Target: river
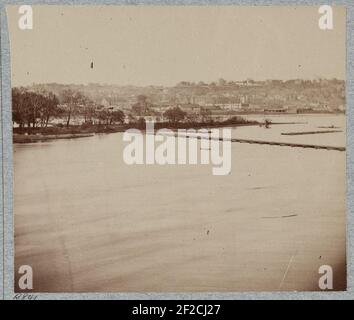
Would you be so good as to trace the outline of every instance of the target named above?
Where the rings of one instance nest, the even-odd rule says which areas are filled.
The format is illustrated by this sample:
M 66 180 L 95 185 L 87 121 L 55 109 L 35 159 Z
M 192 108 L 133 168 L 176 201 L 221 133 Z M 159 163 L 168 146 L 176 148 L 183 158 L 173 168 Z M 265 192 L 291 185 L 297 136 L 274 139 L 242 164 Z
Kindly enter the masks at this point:
M 15 230 L 15 266 L 32 265 L 34 275 L 34 291 L 49 292 L 103 292 L 179 292 L 183 291 L 200 292 L 301 290 L 318 290 L 319 266 L 331 265 L 334 273 L 334 289 L 345 289 L 346 247 L 346 217 L 345 152 L 249 144 L 232 143 L 232 172 L 226 176 L 212 176 L 211 165 L 190 165 L 168 166 L 150 165 L 128 166 L 122 160 L 122 132 L 77 139 L 14 145 L 14 208 Z M 272 117 L 273 122 L 302 122 L 298 124 L 273 125 L 268 129 L 256 126 L 234 128 L 231 135 L 238 138 L 309 143 L 324 145 L 345 146 L 345 117 L 341 115 L 283 115 Z M 344 132 L 296 136 L 282 136 L 282 132 L 325 130 L 317 127 L 334 125 Z

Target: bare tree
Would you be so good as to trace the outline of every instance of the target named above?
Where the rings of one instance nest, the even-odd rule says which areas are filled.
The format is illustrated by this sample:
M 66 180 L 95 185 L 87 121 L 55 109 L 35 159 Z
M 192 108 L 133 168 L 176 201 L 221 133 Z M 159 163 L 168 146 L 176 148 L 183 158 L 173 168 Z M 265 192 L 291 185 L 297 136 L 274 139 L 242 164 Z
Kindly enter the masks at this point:
M 61 94 L 61 101 L 65 106 L 65 111 L 67 115 L 66 126 L 67 127 L 69 127 L 71 118 L 74 114 L 78 112 L 79 106 L 85 102 L 85 98 L 80 92 L 74 91 L 70 89 L 66 89 L 68 90 L 64 90 Z

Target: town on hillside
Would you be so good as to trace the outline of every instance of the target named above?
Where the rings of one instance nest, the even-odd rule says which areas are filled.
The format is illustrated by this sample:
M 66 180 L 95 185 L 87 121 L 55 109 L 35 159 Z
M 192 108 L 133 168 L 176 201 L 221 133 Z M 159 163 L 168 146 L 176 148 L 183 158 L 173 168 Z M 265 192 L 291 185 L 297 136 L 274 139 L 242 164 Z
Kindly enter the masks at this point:
M 17 87 L 12 89 L 13 118 L 14 129 L 59 127 L 124 124 L 130 124 L 145 121 L 153 121 L 157 123 L 201 123 L 222 122 L 242 114 L 288 114 L 311 113 L 345 113 L 345 81 L 336 79 L 325 79 L 307 80 L 297 79 L 284 81 L 278 80 L 255 81 L 251 79 L 240 81 L 227 81 L 221 78 L 217 81 L 209 83 L 201 82 L 196 83 L 183 81 L 172 87 L 156 86 L 139 87 L 130 85 L 126 86 L 90 83 L 85 85 L 48 83 L 49 84 L 35 84 L 25 87 Z

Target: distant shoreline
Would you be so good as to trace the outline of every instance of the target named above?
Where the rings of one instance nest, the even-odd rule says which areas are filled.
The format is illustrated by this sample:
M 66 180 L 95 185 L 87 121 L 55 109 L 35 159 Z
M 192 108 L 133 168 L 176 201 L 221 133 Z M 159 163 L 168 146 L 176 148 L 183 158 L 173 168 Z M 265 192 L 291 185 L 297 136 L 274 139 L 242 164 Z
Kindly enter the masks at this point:
M 29 129 L 29 132 L 19 133 L 20 129 L 16 128 L 13 132 L 13 143 L 16 144 L 40 142 L 61 139 L 71 139 L 87 137 L 91 137 L 97 134 L 105 134 L 123 132 L 129 129 L 138 129 L 145 132 L 145 126 L 131 125 L 125 124 L 127 125 L 122 125 L 92 126 L 87 128 L 83 128 L 80 126 L 71 126 L 68 128 L 51 127 L 47 128 L 25 128 L 24 131 Z M 262 123 L 255 121 L 249 121 L 251 122 L 236 124 L 207 124 L 203 123 L 191 125 L 192 124 L 181 123 L 174 125 L 166 123 L 159 123 L 155 124 L 156 131 L 163 128 L 174 130 L 183 129 L 192 129 L 209 128 L 234 127 L 258 125 L 262 125 Z
M 138 129 L 145 132 L 145 124 L 131 123 L 132 124 L 92 125 L 87 126 L 83 125 L 72 125 L 68 127 L 61 127 L 57 126 L 29 128 L 13 128 L 13 143 L 18 144 L 40 142 L 62 139 L 74 139 L 94 136 L 96 134 L 103 134 L 123 132 L 129 129 Z M 260 121 L 243 119 L 241 123 L 216 122 L 212 123 L 203 122 L 185 123 L 186 122 L 172 123 L 165 122 L 161 123 L 155 123 L 155 129 L 158 130 L 164 128 L 173 130 L 184 129 L 216 128 L 229 127 L 256 126 L 264 126 L 266 122 Z M 303 122 L 282 122 L 272 122 L 268 125 L 295 124 L 299 124 Z M 271 114 L 276 116 L 295 115 L 297 114 Z M 332 113 L 332 115 L 340 115 L 340 113 Z M 268 114 L 257 114 L 260 115 L 270 115 Z M 324 115 L 329 115 L 329 113 L 324 113 Z M 256 114 L 247 114 L 251 116 Z M 310 115 L 309 113 L 304 115 Z

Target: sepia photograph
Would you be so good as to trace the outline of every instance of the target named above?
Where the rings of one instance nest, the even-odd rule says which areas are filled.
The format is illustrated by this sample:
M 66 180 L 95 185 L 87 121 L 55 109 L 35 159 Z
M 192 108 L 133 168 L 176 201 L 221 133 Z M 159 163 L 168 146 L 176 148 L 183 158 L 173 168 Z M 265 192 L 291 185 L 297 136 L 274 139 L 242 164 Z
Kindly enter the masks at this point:
M 319 5 L 303 6 L 179 5 L 7 5 L 6 9 L 11 61 L 11 90 L 13 155 L 14 290 L 18 293 L 150 292 L 169 293 L 325 291 L 343 291 L 347 289 L 346 226 L 346 8 L 342 6 Z

